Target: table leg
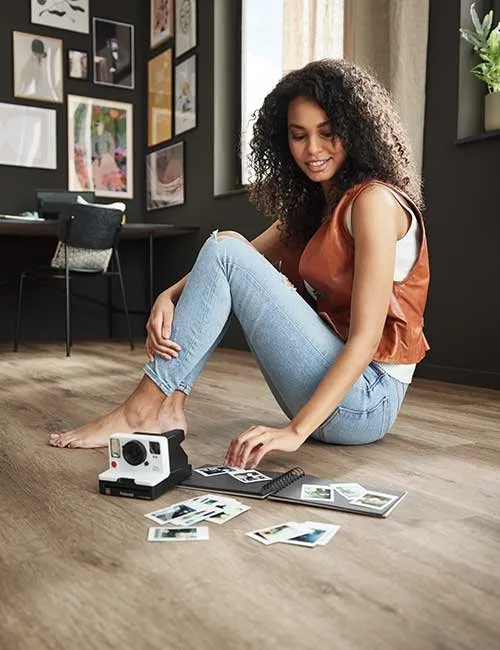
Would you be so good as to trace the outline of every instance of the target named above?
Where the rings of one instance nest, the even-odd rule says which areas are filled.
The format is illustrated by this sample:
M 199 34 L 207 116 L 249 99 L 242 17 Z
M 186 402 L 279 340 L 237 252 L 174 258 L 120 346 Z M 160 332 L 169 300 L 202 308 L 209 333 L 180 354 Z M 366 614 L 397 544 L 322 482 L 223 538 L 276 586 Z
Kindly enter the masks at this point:
M 153 303 L 154 289 L 154 236 L 152 232 L 148 232 L 149 248 L 149 305 L 151 309 Z

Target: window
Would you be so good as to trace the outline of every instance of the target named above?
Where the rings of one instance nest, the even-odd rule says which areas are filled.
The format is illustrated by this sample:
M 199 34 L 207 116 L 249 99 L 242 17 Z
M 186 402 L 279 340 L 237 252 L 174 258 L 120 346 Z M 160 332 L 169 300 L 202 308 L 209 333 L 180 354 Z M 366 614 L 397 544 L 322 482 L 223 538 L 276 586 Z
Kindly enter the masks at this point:
M 286 72 L 301 67 L 310 61 L 325 58 L 342 58 L 344 49 L 344 0 L 242 0 L 241 67 L 241 185 L 247 185 L 250 179 L 248 165 L 249 143 L 252 136 L 252 115 L 261 105 L 265 97 Z

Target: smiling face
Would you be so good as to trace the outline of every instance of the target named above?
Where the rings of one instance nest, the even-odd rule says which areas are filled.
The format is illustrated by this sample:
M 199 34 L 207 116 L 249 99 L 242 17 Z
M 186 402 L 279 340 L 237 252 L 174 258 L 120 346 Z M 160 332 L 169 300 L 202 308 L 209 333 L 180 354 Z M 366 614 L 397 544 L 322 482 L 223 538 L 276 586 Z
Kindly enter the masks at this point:
M 344 163 L 347 155 L 341 140 L 333 134 L 332 127 L 324 110 L 315 102 L 305 97 L 298 97 L 291 101 L 288 107 L 288 141 L 291 154 L 299 168 L 313 181 L 321 183 L 326 194 L 331 184 L 334 176 Z

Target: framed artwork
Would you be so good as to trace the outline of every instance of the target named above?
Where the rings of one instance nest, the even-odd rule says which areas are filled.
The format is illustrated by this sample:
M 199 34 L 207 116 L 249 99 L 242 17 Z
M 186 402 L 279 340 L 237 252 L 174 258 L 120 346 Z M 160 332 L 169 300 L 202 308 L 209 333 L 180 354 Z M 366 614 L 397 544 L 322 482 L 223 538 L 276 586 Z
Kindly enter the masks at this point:
M 51 169 L 57 169 L 56 124 L 56 110 L 52 109 L 39 108 L 17 104 L 0 103 L 0 164 L 5 165 Z
M 89 0 L 31 0 L 31 22 L 49 27 L 89 34 Z
M 196 56 L 192 55 L 183 62 L 176 65 L 175 74 L 175 134 L 177 135 L 196 127 L 197 122 L 196 99 Z
M 150 0 L 150 47 L 153 49 L 173 36 L 174 10 L 174 0 Z
M 183 204 L 185 199 L 184 176 L 184 143 L 180 142 L 151 153 L 147 155 L 147 211 Z
M 153 146 L 157 144 L 168 140 L 172 138 L 172 49 L 170 48 L 148 61 L 148 145 Z
M 74 50 L 68 50 L 68 76 L 73 79 L 78 79 L 87 80 L 89 75 L 88 72 L 88 54 L 86 51 Z
M 196 0 L 177 0 L 175 4 L 175 18 L 176 16 L 175 32 L 176 57 L 180 56 L 197 45 L 196 34 L 197 25 L 196 14 Z
M 76 191 L 90 190 L 101 196 L 125 198 L 133 198 L 133 104 L 72 95 L 68 95 L 68 166 L 69 190 Z
M 112 21 L 99 18 L 93 18 L 93 47 L 94 83 L 131 89 L 135 88 L 134 35 L 134 26 L 130 24 Z
M 14 86 L 14 97 L 53 102 L 63 102 L 63 72 L 62 63 L 63 51 L 62 40 L 43 36 L 14 31 L 13 38 Z

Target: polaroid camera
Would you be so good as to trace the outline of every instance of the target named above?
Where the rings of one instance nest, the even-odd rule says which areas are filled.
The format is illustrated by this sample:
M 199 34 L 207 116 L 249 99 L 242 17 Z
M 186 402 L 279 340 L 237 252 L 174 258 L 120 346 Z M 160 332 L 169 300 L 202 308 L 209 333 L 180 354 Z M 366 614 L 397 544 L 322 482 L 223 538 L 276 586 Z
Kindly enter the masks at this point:
M 191 466 L 181 444 L 185 437 L 183 430 L 177 429 L 158 435 L 139 433 L 116 433 L 111 436 L 109 442 L 109 469 L 99 474 L 99 490 L 101 494 L 113 496 L 121 496 L 151 500 L 156 498 L 172 487 L 178 484 L 191 474 Z

